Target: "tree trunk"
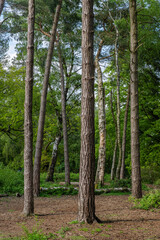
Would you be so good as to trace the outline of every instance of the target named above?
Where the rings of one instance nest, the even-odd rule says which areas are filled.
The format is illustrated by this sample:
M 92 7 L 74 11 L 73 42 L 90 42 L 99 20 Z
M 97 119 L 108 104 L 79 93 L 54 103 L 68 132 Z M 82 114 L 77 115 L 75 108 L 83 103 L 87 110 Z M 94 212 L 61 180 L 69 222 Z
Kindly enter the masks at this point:
M 65 184 L 69 185 L 70 183 L 70 170 L 69 161 L 68 144 L 67 127 L 66 110 L 66 98 L 65 89 L 64 78 L 64 74 L 62 61 L 60 45 L 58 42 L 59 59 L 60 68 L 61 78 L 61 95 L 62 113 L 62 117 L 63 131 L 64 149 L 64 153 L 65 171 Z
M 124 179 L 125 165 L 125 158 L 126 142 L 126 135 L 127 125 L 128 113 L 129 109 L 130 95 L 130 85 L 129 83 L 127 98 L 125 113 L 124 122 L 123 132 L 122 143 L 122 161 L 120 173 L 120 179 Z
M 5 1 L 6 0 L 0 0 L 0 17 L 1 15 L 4 7 Z
M 97 167 L 96 176 L 96 184 L 100 184 L 102 187 L 104 184 L 104 176 L 105 170 L 106 152 L 106 129 L 105 110 L 105 90 L 103 85 L 102 74 L 98 59 L 102 48 L 103 40 L 100 43 L 99 49 L 97 55 L 95 59 L 95 65 L 97 69 L 98 87 L 98 108 L 99 126 L 99 137 L 100 141 L 99 148 L 99 155 Z
M 114 180 L 114 174 L 115 170 L 116 158 L 117 148 L 118 142 L 116 137 L 115 144 L 115 145 L 114 149 L 112 162 L 111 173 L 111 180 Z
M 25 215 L 29 215 L 34 213 L 34 206 L 33 187 L 33 164 L 32 160 L 33 150 L 33 140 L 32 119 L 32 108 L 33 78 L 34 56 L 34 32 L 35 10 L 35 5 L 34 0 L 29 0 L 28 7 L 28 26 L 27 47 L 27 52 L 26 71 L 25 92 L 25 103 L 24 124 L 24 207 L 23 211 Z
M 56 163 L 57 159 L 58 147 L 61 140 L 61 135 L 57 135 L 59 136 L 56 136 L 55 141 L 53 145 L 52 157 L 49 167 L 47 176 L 46 180 L 47 182 L 49 181 L 53 181 L 53 176 Z
M 117 169 L 116 170 L 116 178 L 119 179 L 120 179 L 120 172 L 122 156 L 122 152 L 121 139 L 120 120 L 120 74 L 118 58 L 118 43 L 119 33 L 118 29 L 115 24 L 116 33 L 115 48 L 116 67 L 117 71 L 117 137 L 119 153 Z
M 117 169 L 116 170 L 116 178 L 119 179 L 120 179 L 120 172 L 121 164 L 122 154 L 121 139 L 120 122 L 120 74 L 118 58 L 118 46 L 119 32 L 117 27 L 115 21 L 112 16 L 110 11 L 109 9 L 109 14 L 113 22 L 114 27 L 116 32 L 115 47 L 115 59 L 117 75 L 117 137 L 119 153 Z
M 110 99 L 111 111 L 113 120 L 115 127 L 115 137 L 116 137 L 114 150 L 113 153 L 112 165 L 111 170 L 111 180 L 115 179 L 114 178 L 115 170 L 116 161 L 117 145 L 118 144 L 117 137 L 117 122 L 115 118 L 113 107 L 112 95 L 112 91 L 111 89 L 110 95 Z
M 141 198 L 142 196 L 141 178 L 140 163 L 140 153 L 139 132 L 139 111 L 138 90 L 138 53 L 137 48 L 138 50 L 138 44 L 137 15 L 136 4 L 136 0 L 131 0 L 129 1 L 130 23 L 130 80 L 131 102 L 131 151 L 132 173 L 132 195 L 137 198 Z
M 59 0 L 59 4 L 57 5 L 56 12 L 54 18 L 49 46 L 47 57 L 46 61 L 44 78 L 43 83 L 43 87 L 41 97 L 40 113 L 39 116 L 38 129 L 36 145 L 35 157 L 34 166 L 34 195 L 37 196 L 39 195 L 40 187 L 40 165 L 42 149 L 43 141 L 43 134 L 45 118 L 46 104 L 47 95 L 48 85 L 50 73 L 51 63 L 53 54 L 54 44 L 56 37 L 56 31 L 59 18 L 62 1 L 63 0 Z
M 78 197 L 78 220 L 81 222 L 92 223 L 96 219 L 95 212 L 94 182 L 95 174 L 94 175 L 95 163 L 95 143 L 94 120 L 94 70 L 93 47 L 93 37 L 94 33 L 93 16 L 93 0 L 83 0 L 82 3 L 82 85 L 81 108 L 81 141 L 80 164 L 79 192 Z

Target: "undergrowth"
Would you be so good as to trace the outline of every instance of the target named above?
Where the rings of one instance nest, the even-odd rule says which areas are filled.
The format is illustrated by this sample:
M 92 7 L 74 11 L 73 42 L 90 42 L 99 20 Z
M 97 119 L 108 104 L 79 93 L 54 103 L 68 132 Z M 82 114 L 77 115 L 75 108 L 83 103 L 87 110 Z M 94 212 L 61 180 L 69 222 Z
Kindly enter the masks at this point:
M 2 164 L 0 164 L 0 194 L 11 194 L 19 192 L 17 193 L 23 194 L 24 190 L 24 177 L 22 173 L 23 172 L 17 172 L 7 167 L 6 167 Z
M 155 208 L 160 208 L 160 191 L 158 190 L 156 190 L 152 191 L 154 190 L 151 191 L 145 195 L 140 199 L 136 199 L 132 197 L 129 197 L 129 200 L 133 202 L 135 208 L 147 210 Z

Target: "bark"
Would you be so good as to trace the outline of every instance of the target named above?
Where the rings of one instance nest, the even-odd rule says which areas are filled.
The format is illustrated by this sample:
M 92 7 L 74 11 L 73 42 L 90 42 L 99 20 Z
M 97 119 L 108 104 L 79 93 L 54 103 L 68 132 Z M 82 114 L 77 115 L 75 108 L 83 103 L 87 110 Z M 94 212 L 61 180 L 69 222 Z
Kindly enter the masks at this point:
M 82 85 L 81 108 L 81 141 L 80 164 L 80 176 L 79 183 L 78 206 L 78 220 L 81 222 L 92 223 L 96 219 L 95 212 L 95 206 L 94 185 L 94 181 L 95 173 L 94 175 L 95 161 L 95 139 L 94 134 L 95 136 L 94 127 L 94 70 L 93 47 L 93 37 L 94 33 L 93 18 L 93 0 L 83 0 L 82 3 Z
M 122 148 L 121 144 L 120 123 L 120 74 L 118 58 L 118 46 L 119 32 L 114 20 L 109 10 L 109 14 L 113 22 L 114 27 L 116 32 L 115 47 L 115 60 L 116 64 L 117 78 L 117 137 L 119 153 L 117 169 L 116 170 L 116 178 L 119 179 L 120 177 L 120 172 L 122 156 Z
M 50 73 L 51 64 L 53 53 L 54 48 L 54 44 L 56 37 L 56 31 L 58 23 L 60 12 L 62 1 L 63 0 L 59 0 L 59 2 L 57 6 L 52 28 L 51 35 L 48 52 L 46 61 L 44 78 L 43 83 L 43 87 L 41 97 L 40 113 L 39 116 L 38 129 L 36 145 L 35 157 L 34 166 L 34 195 L 37 196 L 39 195 L 40 187 L 40 165 L 41 157 L 43 142 L 43 134 L 45 118 L 46 106 L 47 93 L 48 89 L 48 85 Z
M 59 58 L 60 69 L 61 79 L 61 96 L 62 112 L 62 116 L 63 132 L 64 148 L 64 152 L 65 170 L 65 182 L 68 186 L 70 183 L 70 170 L 69 161 L 68 144 L 67 127 L 66 110 L 66 99 L 64 78 L 64 74 L 62 60 L 61 53 L 60 44 L 58 44 Z
M 0 0 L 0 17 L 1 15 L 4 7 L 5 1 L 6 0 Z
M 123 134 L 122 141 L 122 161 L 120 173 L 120 179 L 124 179 L 125 167 L 125 158 L 126 142 L 126 133 L 127 127 L 128 113 L 129 109 L 130 95 L 130 86 L 129 84 L 127 98 L 125 113 L 124 120 Z
M 110 97 L 110 101 L 112 116 L 115 127 L 115 137 L 116 135 L 115 145 L 113 153 L 112 165 L 111 170 L 111 180 L 115 179 L 114 178 L 115 170 L 116 160 L 117 146 L 118 143 L 117 138 L 117 122 L 115 118 L 113 107 L 112 95 L 112 91 L 111 89 Z
M 142 196 L 141 178 L 140 161 L 140 154 L 139 133 L 139 111 L 138 90 L 138 50 L 137 52 L 138 46 L 138 38 L 137 21 L 136 0 L 131 0 L 129 1 L 130 23 L 130 80 L 131 102 L 131 151 L 132 173 L 132 195 L 136 198 L 141 198 Z
M 120 172 L 122 156 L 122 151 L 121 140 L 121 136 L 120 132 L 121 134 L 120 125 L 120 74 L 118 58 L 118 43 L 119 33 L 118 29 L 115 24 L 116 33 L 115 48 L 115 57 L 116 63 L 117 79 L 117 137 L 119 153 L 117 169 L 116 170 L 116 178 L 119 179 L 120 177 Z
M 56 136 L 53 146 L 52 157 L 49 167 L 47 177 L 46 179 L 47 183 L 49 181 L 53 181 L 53 176 L 56 163 L 57 159 L 58 147 L 61 140 L 61 135 L 57 135 L 59 136 Z
M 105 110 L 105 90 L 103 85 L 102 74 L 101 69 L 99 63 L 99 56 L 102 48 L 103 40 L 100 43 L 99 49 L 97 55 L 95 59 L 95 66 L 97 69 L 98 87 L 98 108 L 99 126 L 99 137 L 100 141 L 99 146 L 99 155 L 97 167 L 96 176 L 96 184 L 100 184 L 102 187 L 104 184 L 104 176 L 105 170 L 106 152 L 106 129 Z
M 115 167 L 116 161 L 117 145 L 118 147 L 117 137 L 115 141 L 115 145 L 114 149 L 112 162 L 111 173 L 111 180 L 114 180 Z
M 34 55 L 34 32 L 35 10 L 35 5 L 34 0 L 29 0 L 28 7 L 28 25 L 27 46 L 27 52 L 26 71 L 25 92 L 25 103 L 24 124 L 24 208 L 23 210 L 24 214 L 28 216 L 28 215 L 33 214 L 34 210 L 33 184 L 33 165 L 32 161 L 33 153 L 33 140 L 32 119 L 32 109 L 33 77 Z

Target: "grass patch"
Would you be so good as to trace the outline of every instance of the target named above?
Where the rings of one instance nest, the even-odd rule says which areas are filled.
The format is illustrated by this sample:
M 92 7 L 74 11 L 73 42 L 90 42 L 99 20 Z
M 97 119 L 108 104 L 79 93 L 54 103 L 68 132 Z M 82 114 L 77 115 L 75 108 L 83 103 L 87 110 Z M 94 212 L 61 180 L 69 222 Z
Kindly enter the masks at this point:
M 67 227 L 62 227 L 57 233 L 59 234 L 61 238 L 64 238 L 66 233 L 66 232 L 71 230 L 71 228 Z
M 78 220 L 74 220 L 71 222 L 68 223 L 72 225 L 73 224 L 78 224 L 79 223 Z
M 87 228 L 82 228 L 78 230 L 82 231 L 87 232 L 90 230 Z

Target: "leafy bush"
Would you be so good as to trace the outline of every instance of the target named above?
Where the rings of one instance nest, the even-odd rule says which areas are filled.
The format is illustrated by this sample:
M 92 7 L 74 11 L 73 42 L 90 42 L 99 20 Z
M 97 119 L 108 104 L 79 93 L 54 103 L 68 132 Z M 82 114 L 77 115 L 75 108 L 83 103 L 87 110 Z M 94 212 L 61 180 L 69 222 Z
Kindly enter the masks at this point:
M 143 167 L 141 168 L 141 172 L 142 182 L 150 184 L 152 184 L 158 180 L 159 178 L 160 180 L 160 168 L 156 166 L 157 167 L 151 166 L 146 166 L 148 167 Z
M 57 182 L 65 181 L 65 173 L 54 173 L 54 181 Z M 78 182 L 79 180 L 79 174 L 75 173 L 70 173 L 70 181 L 73 182 Z
M 120 179 L 122 180 L 117 180 L 111 181 L 110 186 L 112 188 L 118 188 L 122 187 L 131 188 L 131 179 Z
M 0 167 L 0 193 L 3 194 L 10 194 L 18 192 L 18 193 L 23 194 L 24 182 L 24 178 L 22 173 L 21 172 L 17 172 L 8 168 L 1 164 Z
M 56 188 L 45 190 L 40 192 L 40 196 L 47 197 L 51 196 L 55 196 L 70 195 L 76 195 L 78 192 L 78 190 L 72 187 L 66 187 L 68 188 L 62 187 L 58 187 Z
M 146 210 L 148 210 L 152 208 L 159 208 L 160 206 L 160 191 L 156 190 L 152 191 L 147 194 L 140 199 L 131 198 L 131 199 L 134 203 L 135 207 L 138 208 Z

